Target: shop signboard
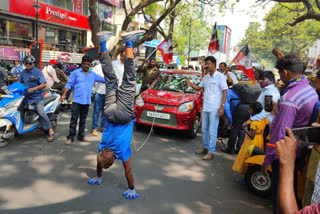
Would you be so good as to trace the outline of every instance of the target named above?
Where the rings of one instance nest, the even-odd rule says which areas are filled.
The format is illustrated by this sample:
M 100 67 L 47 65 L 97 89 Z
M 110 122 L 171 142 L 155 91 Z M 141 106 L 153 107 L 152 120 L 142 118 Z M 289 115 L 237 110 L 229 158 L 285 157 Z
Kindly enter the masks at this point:
M 82 0 L 74 0 L 74 12 L 80 14 L 82 13 Z
M 22 61 L 24 57 L 30 53 L 30 50 L 26 48 L 19 48 L 3 46 L 0 46 L 0 58 L 6 60 L 13 60 Z
M 119 0 L 105 0 L 105 2 L 109 2 L 108 3 L 113 5 L 117 7 L 118 9 L 120 7 L 121 1 Z
M 88 19 L 88 17 L 80 14 L 75 13 L 55 7 L 41 3 L 39 3 L 42 7 L 39 13 L 39 19 L 47 21 L 66 25 L 79 28 L 86 29 L 86 30 L 90 29 Z M 11 12 L 31 17 L 36 17 L 36 14 L 34 10 L 33 6 L 36 2 L 32 0 L 10 0 L 9 8 L 10 12 Z M 16 6 L 19 5 L 19 7 Z
M 63 52 L 64 53 L 60 53 L 57 58 L 59 60 L 65 63 L 68 63 L 72 61 L 72 57 L 71 53 Z

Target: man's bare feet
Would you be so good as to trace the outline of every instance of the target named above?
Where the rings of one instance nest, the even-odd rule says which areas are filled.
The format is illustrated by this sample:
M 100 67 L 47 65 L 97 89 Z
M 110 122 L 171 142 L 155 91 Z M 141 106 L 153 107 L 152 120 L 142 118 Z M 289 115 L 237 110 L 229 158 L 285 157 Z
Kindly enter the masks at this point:
M 68 145 L 72 144 L 72 140 L 70 139 L 69 139 L 64 143 L 67 145 Z

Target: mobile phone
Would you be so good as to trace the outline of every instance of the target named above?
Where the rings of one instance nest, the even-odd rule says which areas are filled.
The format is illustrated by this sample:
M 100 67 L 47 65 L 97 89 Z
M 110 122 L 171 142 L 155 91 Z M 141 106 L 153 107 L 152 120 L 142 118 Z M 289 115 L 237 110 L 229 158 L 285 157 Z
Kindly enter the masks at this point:
M 292 129 L 292 131 L 299 143 L 303 144 L 312 145 L 316 145 L 320 144 L 320 127 L 303 127 L 299 128 L 296 128 Z
M 273 109 L 273 104 L 272 95 L 265 95 L 265 103 L 264 108 L 266 112 L 271 112 Z

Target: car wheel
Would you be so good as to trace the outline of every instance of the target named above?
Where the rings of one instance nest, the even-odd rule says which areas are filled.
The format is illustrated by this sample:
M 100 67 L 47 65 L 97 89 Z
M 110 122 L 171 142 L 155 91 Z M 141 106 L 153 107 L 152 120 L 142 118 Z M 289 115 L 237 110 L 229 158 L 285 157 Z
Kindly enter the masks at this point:
M 196 119 L 195 119 L 193 124 L 192 127 L 188 132 L 189 137 L 193 138 L 196 137 L 199 130 L 199 123 L 200 121 L 199 116 L 196 116 Z
M 270 196 L 272 192 L 271 185 L 271 174 L 269 171 L 269 176 L 265 175 L 261 170 L 261 166 L 259 165 L 252 165 L 247 171 L 245 175 L 245 180 L 248 187 L 251 191 L 258 195 L 263 197 Z

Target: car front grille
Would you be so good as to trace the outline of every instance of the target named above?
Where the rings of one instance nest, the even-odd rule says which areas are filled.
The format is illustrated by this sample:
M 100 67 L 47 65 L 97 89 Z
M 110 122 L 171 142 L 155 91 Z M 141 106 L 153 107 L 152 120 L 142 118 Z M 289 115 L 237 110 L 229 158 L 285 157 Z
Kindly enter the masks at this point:
M 170 114 L 170 119 L 164 119 L 151 117 L 147 116 L 147 111 L 150 111 L 148 110 L 143 110 L 142 114 L 141 115 L 140 120 L 143 122 L 149 123 L 153 123 L 153 119 L 154 120 L 154 124 L 163 125 L 172 127 L 176 127 L 177 125 L 176 115 L 171 113 L 167 113 L 165 114 Z
M 156 106 L 160 108 L 173 108 L 176 106 L 170 105 L 165 105 L 150 103 L 149 102 L 146 104 L 153 106 L 155 106 L 156 108 Z

